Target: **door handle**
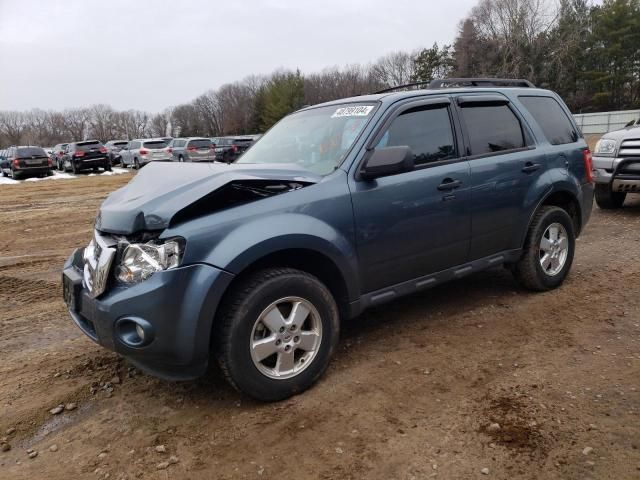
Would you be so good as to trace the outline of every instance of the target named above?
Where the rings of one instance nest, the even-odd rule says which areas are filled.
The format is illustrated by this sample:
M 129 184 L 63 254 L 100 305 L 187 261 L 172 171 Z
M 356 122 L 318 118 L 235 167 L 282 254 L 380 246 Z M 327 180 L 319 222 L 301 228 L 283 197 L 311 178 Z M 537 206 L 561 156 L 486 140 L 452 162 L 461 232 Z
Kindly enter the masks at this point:
M 541 168 L 541 164 L 529 162 L 526 162 L 524 167 L 522 168 L 522 172 L 529 173 L 536 171 Z
M 442 182 L 437 188 L 441 191 L 446 191 L 453 190 L 460 187 L 463 183 L 459 180 L 457 180 L 450 178 L 445 178 Z

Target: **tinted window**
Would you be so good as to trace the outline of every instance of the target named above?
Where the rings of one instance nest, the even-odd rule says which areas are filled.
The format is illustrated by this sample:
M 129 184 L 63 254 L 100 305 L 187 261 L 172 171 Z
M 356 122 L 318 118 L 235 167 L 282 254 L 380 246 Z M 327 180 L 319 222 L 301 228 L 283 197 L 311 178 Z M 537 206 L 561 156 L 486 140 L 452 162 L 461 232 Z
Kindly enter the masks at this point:
M 89 141 L 85 142 L 81 142 L 76 144 L 78 150 L 88 151 L 92 149 L 98 149 L 103 146 L 102 145 L 99 141 Z
M 529 111 L 539 125 L 548 141 L 553 145 L 572 143 L 578 140 L 578 134 L 569 118 L 556 100 L 550 97 L 523 96 L 518 98 Z
M 113 145 L 118 147 L 122 147 L 128 144 L 128 142 L 124 141 L 122 142 L 114 142 Z
M 188 142 L 190 147 L 203 148 L 208 148 L 211 144 L 211 140 L 207 139 L 200 139 L 196 140 L 192 140 Z
M 30 157 L 35 156 L 46 156 L 45 152 L 42 148 L 38 147 L 24 147 L 17 149 L 17 157 L 22 158 Z
M 145 148 L 156 149 L 161 149 L 165 147 L 166 147 L 166 143 L 163 141 L 148 141 L 143 143 Z
M 471 151 L 471 155 L 479 155 L 513 149 L 520 148 L 525 145 L 523 133 L 519 120 L 507 105 L 475 105 L 462 107 L 462 115 L 467 129 Z
M 448 159 L 455 157 L 454 139 L 447 107 L 419 107 L 404 112 L 396 118 L 379 142 L 377 148 L 396 146 L 408 146 L 413 150 L 415 164 L 418 165 Z

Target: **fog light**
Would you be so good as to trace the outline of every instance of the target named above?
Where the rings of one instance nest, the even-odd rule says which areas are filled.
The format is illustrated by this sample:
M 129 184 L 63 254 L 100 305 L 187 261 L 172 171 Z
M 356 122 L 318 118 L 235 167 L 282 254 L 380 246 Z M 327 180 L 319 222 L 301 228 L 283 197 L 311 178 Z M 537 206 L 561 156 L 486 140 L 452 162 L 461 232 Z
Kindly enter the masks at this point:
M 120 342 L 128 347 L 138 348 L 146 346 L 153 342 L 155 336 L 153 326 L 147 321 L 138 317 L 124 317 L 117 321 L 115 326 L 116 334 Z
M 141 342 L 144 342 L 145 334 L 144 330 L 141 325 L 137 324 L 135 329 L 137 334 L 140 338 Z

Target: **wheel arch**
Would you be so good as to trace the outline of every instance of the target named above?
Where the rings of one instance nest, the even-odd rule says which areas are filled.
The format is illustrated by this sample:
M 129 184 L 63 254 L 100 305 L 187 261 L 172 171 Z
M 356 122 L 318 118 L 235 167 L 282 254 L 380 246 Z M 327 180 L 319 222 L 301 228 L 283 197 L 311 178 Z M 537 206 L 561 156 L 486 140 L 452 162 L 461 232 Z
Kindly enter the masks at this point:
M 569 215 L 573 222 L 576 238 L 579 236 L 582 228 L 582 208 L 579 200 L 576 194 L 570 190 L 566 189 L 559 189 L 557 190 L 552 190 L 545 195 L 539 202 L 536 207 L 532 212 L 527 223 L 527 227 L 521 240 L 521 245 L 524 246 L 526 236 L 537 213 L 542 206 L 556 206 L 565 210 Z
M 236 285 L 257 271 L 269 268 L 291 268 L 303 271 L 317 277 L 331 292 L 338 306 L 341 317 L 347 317 L 349 310 L 349 302 L 354 295 L 353 284 L 348 278 L 349 274 L 345 272 L 345 267 L 339 265 L 333 257 L 319 250 L 306 247 L 292 247 L 273 251 L 257 257 L 234 262 L 239 268 L 233 279 L 226 288 L 221 298 L 220 305 L 224 304 L 226 298 L 233 290 Z

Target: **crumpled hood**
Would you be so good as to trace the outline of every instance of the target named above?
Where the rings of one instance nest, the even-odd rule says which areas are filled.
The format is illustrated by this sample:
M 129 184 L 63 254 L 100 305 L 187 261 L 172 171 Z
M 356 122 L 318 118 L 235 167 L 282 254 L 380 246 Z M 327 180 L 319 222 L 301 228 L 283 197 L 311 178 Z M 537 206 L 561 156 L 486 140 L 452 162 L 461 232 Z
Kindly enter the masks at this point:
M 322 177 L 291 164 L 249 164 L 195 163 L 158 163 L 149 164 L 139 171 L 127 185 L 109 195 L 101 206 L 96 222 L 96 229 L 109 233 L 126 235 L 142 231 L 167 229 L 173 216 L 182 209 L 231 182 L 246 180 L 277 180 L 310 183 L 318 183 Z

